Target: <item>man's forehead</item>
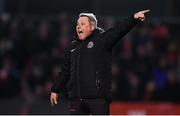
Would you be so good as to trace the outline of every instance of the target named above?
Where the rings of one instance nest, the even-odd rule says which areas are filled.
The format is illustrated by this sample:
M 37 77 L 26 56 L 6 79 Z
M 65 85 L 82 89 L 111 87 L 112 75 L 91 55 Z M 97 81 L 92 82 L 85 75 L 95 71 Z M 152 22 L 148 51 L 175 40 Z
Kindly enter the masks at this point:
M 82 16 L 78 18 L 77 22 L 84 21 L 89 21 L 89 18 L 86 16 Z

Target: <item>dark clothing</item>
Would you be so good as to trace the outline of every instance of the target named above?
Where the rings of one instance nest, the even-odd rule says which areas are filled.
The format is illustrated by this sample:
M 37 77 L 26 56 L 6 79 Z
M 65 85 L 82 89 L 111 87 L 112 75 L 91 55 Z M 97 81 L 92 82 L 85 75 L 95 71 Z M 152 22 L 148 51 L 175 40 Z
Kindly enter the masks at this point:
M 88 114 L 95 115 L 108 115 L 110 111 L 109 104 L 111 103 L 107 100 L 103 99 L 81 99 L 79 100 L 71 100 L 70 103 L 69 110 L 71 115 L 75 115 L 73 114 L 80 115 L 90 115 Z
M 65 57 L 64 64 L 62 68 L 62 71 L 59 80 L 54 84 L 52 88 L 52 92 L 58 93 L 63 90 L 61 89 L 66 89 L 68 94 L 69 98 L 73 99 L 75 98 L 79 99 L 83 98 L 84 99 L 101 98 L 109 100 L 111 99 L 111 93 L 110 95 L 111 85 L 111 59 L 112 49 L 116 43 L 134 27 L 139 21 L 138 19 L 134 19 L 133 16 L 128 18 L 118 25 L 106 31 L 105 32 L 99 29 L 94 30 L 86 39 L 82 41 L 77 39 L 76 41 L 75 39 L 67 49 L 65 53 Z

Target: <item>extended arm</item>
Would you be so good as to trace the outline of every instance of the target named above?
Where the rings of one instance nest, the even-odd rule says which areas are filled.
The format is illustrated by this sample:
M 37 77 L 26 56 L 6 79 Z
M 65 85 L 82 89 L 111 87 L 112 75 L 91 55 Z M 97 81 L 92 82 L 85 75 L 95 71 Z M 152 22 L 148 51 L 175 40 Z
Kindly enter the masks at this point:
M 138 12 L 131 16 L 126 19 L 119 24 L 117 25 L 112 28 L 111 28 L 104 33 L 104 38 L 103 36 L 104 40 L 102 41 L 104 41 L 106 46 L 109 48 L 111 48 L 124 36 L 137 24 L 140 22 L 145 20 L 145 13 L 149 12 L 151 10 L 145 10 Z

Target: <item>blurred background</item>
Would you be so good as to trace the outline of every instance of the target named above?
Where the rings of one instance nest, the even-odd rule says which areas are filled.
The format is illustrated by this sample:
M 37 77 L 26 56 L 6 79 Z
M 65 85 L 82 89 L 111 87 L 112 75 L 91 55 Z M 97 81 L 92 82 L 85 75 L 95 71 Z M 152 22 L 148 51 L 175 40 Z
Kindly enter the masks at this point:
M 111 27 L 118 24 L 120 21 L 138 11 L 146 9 L 152 10 L 147 16 L 145 22 L 137 26 L 120 41 L 113 49 L 112 70 L 112 87 L 113 101 L 111 105 L 111 114 L 180 114 L 180 47 L 178 46 L 180 42 L 180 1 L 178 0 L 103 0 L 0 0 L 0 114 L 68 114 L 68 101 L 65 94 L 62 95 L 57 106 L 51 107 L 49 99 L 50 91 L 53 80 L 58 77 L 58 73 L 61 69 L 63 53 L 68 44 L 72 41 L 75 34 L 75 26 L 78 14 L 82 12 L 92 12 L 97 16 L 98 22 L 98 26 L 106 30 Z

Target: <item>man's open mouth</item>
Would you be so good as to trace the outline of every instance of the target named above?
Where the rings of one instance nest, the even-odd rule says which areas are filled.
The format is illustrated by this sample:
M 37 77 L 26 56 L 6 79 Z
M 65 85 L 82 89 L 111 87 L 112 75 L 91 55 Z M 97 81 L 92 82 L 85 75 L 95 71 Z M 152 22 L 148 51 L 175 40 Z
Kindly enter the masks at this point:
M 83 34 L 83 31 L 78 31 L 78 34 L 81 35 Z

